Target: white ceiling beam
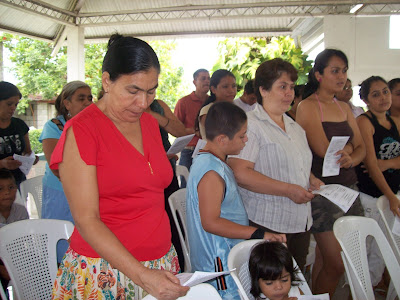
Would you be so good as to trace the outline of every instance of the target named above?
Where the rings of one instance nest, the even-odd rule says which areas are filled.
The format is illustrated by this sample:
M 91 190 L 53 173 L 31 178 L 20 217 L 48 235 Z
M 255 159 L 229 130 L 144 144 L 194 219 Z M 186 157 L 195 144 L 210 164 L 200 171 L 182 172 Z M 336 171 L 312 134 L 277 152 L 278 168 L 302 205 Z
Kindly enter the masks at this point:
M 72 26 L 76 25 L 75 22 L 75 14 L 63 9 L 44 3 L 40 1 L 14 0 L 0 0 L 0 4 L 19 10 L 32 15 L 40 15 L 41 17 L 49 19 L 63 25 Z

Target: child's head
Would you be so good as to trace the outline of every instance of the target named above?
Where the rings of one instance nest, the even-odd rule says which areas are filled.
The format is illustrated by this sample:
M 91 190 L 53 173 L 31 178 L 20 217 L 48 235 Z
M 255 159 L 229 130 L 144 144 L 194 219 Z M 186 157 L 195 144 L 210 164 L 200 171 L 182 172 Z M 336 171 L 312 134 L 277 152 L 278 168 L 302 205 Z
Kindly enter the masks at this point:
M 246 133 L 247 129 L 247 115 L 241 108 L 230 102 L 217 102 L 211 106 L 207 114 L 205 122 L 205 128 L 207 140 L 215 142 L 214 141 L 219 138 L 224 140 L 226 148 L 228 152 L 227 155 L 232 154 L 239 154 L 247 141 L 247 137 Z
M 9 209 L 12 205 L 15 200 L 16 197 L 17 187 L 15 180 L 12 174 L 9 170 L 5 169 L 0 169 L 0 208 L 5 209 Z
M 284 299 L 288 294 L 291 287 L 295 281 L 299 281 L 296 275 L 296 268 L 294 268 L 292 256 L 287 248 L 282 243 L 276 242 L 263 242 L 256 245 L 252 250 L 249 261 L 249 269 L 252 287 L 250 291 L 253 296 L 257 298 L 262 293 L 271 300 L 280 299 Z

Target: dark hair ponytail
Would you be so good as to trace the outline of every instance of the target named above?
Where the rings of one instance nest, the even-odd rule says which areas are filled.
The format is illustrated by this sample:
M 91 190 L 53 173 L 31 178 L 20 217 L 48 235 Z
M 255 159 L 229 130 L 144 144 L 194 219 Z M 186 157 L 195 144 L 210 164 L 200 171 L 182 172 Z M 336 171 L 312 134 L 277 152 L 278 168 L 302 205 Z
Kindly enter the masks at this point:
M 144 41 L 136 38 L 124 36 L 117 34 L 113 34 L 110 38 L 108 44 L 108 49 L 103 61 L 102 72 L 109 72 L 111 81 L 115 81 L 120 75 L 138 73 L 136 72 L 147 71 L 152 68 L 155 68 L 160 73 L 160 65 L 156 54 L 150 45 Z
M 315 60 L 314 67 L 310 71 L 308 75 L 308 82 L 306 85 L 304 93 L 304 99 L 316 92 L 319 87 L 319 83 L 315 76 L 315 72 L 318 72 L 322 75 L 324 73 L 324 69 L 328 66 L 330 59 L 335 56 L 343 60 L 346 66 L 348 66 L 348 60 L 345 54 L 341 50 L 335 49 L 325 49 L 317 55 Z

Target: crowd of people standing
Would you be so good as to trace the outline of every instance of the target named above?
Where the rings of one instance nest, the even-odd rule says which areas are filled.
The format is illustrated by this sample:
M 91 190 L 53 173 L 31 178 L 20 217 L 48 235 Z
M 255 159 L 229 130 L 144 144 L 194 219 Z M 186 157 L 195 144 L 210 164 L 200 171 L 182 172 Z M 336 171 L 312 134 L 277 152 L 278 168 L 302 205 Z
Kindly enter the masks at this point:
M 77 299 L 88 299 L 94 295 L 99 299 L 140 299 L 149 293 L 160 299 L 175 299 L 186 294 L 189 288 L 180 285 L 176 275 L 182 270 L 183 256 L 175 226 L 167 202 L 168 197 L 179 188 L 175 173 L 176 155 L 165 155 L 170 146 L 168 134 L 178 137 L 195 133 L 194 137 L 180 154 L 179 163 L 190 170 L 188 182 L 182 183 L 187 191 L 187 221 L 192 271 L 227 271 L 227 257 L 231 248 L 244 239 L 263 239 L 287 244 L 288 258 L 292 254 L 302 271 L 306 262 L 311 233 L 317 242 L 312 286 L 313 292 L 334 294 L 344 270 L 340 254 L 341 248 L 333 233 L 333 223 L 343 215 L 364 215 L 375 219 L 382 224 L 376 205 L 377 198 L 385 194 L 394 214 L 400 216 L 400 202 L 397 196 L 400 184 L 400 118 L 400 78 L 388 82 L 380 76 L 369 77 L 360 84 L 360 97 L 368 107 L 367 112 L 351 104 L 352 83 L 346 75 L 349 67 L 346 55 L 338 49 L 326 49 L 317 56 L 305 86 L 296 86 L 297 70 L 288 62 L 278 58 L 263 62 L 258 68 L 254 79 L 247 82 L 241 97 L 235 99 L 237 92 L 236 77 L 231 71 L 220 69 L 211 74 L 205 69 L 198 69 L 193 76 L 195 91 L 179 100 L 173 112 L 162 100 L 155 99 L 160 67 L 157 55 L 147 43 L 139 39 L 114 34 L 110 39 L 102 68 L 102 97 L 94 104 L 90 87 L 83 82 L 73 81 L 65 85 L 56 100 L 57 116 L 46 123 L 40 138 L 47 162 L 43 185 L 43 218 L 70 220 L 76 226 L 69 242 L 59 246 L 58 255 L 59 268 L 51 299 L 64 299 L 72 295 Z M 13 115 L 21 95 L 15 86 L 6 82 L 0 82 L 0 162 L 2 168 L 10 170 L 18 186 L 25 178 L 18 168 L 20 163 L 12 158 L 12 154 L 27 154 L 31 152 L 27 125 Z M 325 184 L 339 184 L 361 192 L 347 213 L 326 198 L 312 193 Z M 323 160 L 333 136 L 348 136 L 349 140 L 343 149 L 337 153 L 340 172 L 337 176 L 323 177 L 322 172 Z M 379 285 L 385 266 L 374 242 L 368 246 L 372 285 Z M 211 281 L 223 299 L 240 299 L 235 282 L 227 275 Z M 194 159 L 193 152 L 200 138 L 207 143 Z

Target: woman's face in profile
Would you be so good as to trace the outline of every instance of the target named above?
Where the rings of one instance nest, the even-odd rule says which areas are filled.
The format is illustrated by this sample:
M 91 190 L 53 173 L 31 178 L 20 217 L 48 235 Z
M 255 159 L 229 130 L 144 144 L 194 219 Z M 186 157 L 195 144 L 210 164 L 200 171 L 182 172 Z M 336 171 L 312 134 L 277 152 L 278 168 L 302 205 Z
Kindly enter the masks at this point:
M 15 111 L 20 99 L 19 96 L 14 96 L 7 99 L 3 100 L 0 101 L 0 119 L 5 120 L 11 120 L 11 118 L 13 115 Z
M 277 115 L 281 115 L 286 112 L 289 108 L 294 98 L 294 88 L 295 84 L 291 79 L 288 73 L 285 72 L 273 83 L 269 91 L 260 88 L 260 92 L 262 96 L 263 102 L 263 107 L 268 111 L 273 113 Z
M 334 56 L 330 58 L 327 66 L 325 68 L 323 74 L 315 73 L 320 75 L 316 79 L 320 81 L 320 87 L 325 89 L 336 94 L 337 93 L 342 92 L 347 80 L 347 73 L 348 67 L 344 61 L 340 57 Z
M 397 83 L 392 90 L 392 107 L 397 108 L 395 109 L 400 109 L 400 83 Z
M 211 87 L 211 91 L 215 94 L 217 102 L 218 101 L 225 101 L 232 102 L 234 99 L 236 95 L 237 91 L 236 79 L 233 77 L 228 75 L 228 76 L 223 77 L 218 84 L 217 87 Z
M 142 114 L 150 105 L 154 100 L 158 84 L 159 72 L 154 67 L 146 71 L 138 72 L 133 74 L 121 75 L 116 81 L 106 80 L 106 87 L 103 80 L 103 84 L 105 91 L 109 94 L 108 99 L 109 104 L 107 108 L 109 111 L 112 117 L 118 121 L 125 122 L 129 122 L 133 123 L 139 121 Z

